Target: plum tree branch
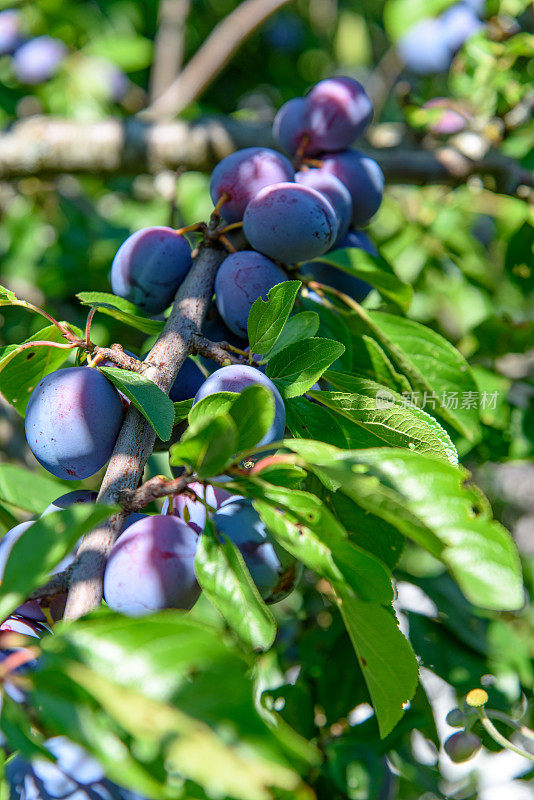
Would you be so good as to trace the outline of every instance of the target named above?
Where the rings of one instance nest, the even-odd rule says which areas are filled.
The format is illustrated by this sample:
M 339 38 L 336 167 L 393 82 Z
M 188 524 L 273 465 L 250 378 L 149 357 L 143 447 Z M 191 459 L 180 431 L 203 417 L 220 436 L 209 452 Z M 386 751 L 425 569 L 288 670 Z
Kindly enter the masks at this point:
M 202 243 L 189 273 L 177 292 L 171 313 L 162 332 L 147 357 L 148 368 L 144 374 L 167 394 L 171 387 L 182 364 L 193 348 L 195 336 L 203 322 L 212 297 L 216 271 L 227 253 L 214 241 Z M 123 510 L 112 517 L 84 538 L 71 569 L 71 581 L 64 619 L 75 619 L 87 613 L 99 605 L 102 599 L 102 580 L 107 556 L 121 529 L 128 512 Z M 141 481 L 145 464 L 153 449 L 155 440 L 155 430 L 132 405 L 127 413 L 100 489 L 98 501 L 106 503 L 116 503 L 122 491 L 135 490 Z
M 220 159 L 239 148 L 250 146 L 273 146 L 270 126 L 238 121 L 223 117 L 205 118 L 190 123 L 183 121 L 151 123 L 132 118 L 123 120 L 111 119 L 88 123 L 50 117 L 33 117 L 17 124 L 0 134 L 0 180 L 12 180 L 28 176 L 47 176 L 66 173 L 99 175 L 154 173 L 167 169 L 172 171 L 183 170 L 210 171 Z M 445 146 L 432 150 L 405 147 L 371 148 L 364 145 L 362 149 L 379 162 L 389 184 L 435 184 L 460 185 L 472 176 L 492 177 L 499 192 L 514 194 L 520 185 L 534 187 L 534 175 L 511 158 L 494 151 L 477 160 L 469 159 L 452 146 Z
M 164 93 L 172 83 L 181 69 L 184 52 L 185 33 L 186 21 L 190 6 L 190 0 L 161 0 L 159 9 L 158 28 L 154 44 L 154 56 L 150 78 L 150 97 L 153 102 Z
M 215 28 L 178 76 L 154 102 L 140 114 L 147 119 L 169 119 L 177 115 L 199 96 L 209 83 L 213 81 L 245 39 L 266 19 L 290 0 L 246 0 L 224 18 Z
M 118 493 L 118 500 L 128 512 L 138 511 L 139 510 L 155 500 L 171 495 L 175 495 L 183 493 L 189 483 L 195 479 L 190 476 L 184 476 L 172 480 L 168 479 L 164 476 L 155 476 L 134 490 L 123 490 Z

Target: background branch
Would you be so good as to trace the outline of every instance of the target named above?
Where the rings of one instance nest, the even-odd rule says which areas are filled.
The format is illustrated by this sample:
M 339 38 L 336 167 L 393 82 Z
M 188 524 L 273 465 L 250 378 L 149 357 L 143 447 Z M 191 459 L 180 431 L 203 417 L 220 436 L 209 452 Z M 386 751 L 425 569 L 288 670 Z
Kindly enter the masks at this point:
M 246 0 L 218 24 L 172 84 L 141 114 L 148 119 L 169 119 L 177 115 L 199 96 L 206 87 L 214 80 L 243 41 L 276 10 L 287 4 L 291 0 Z
M 180 71 L 184 55 L 186 22 L 190 7 L 190 0 L 161 0 L 159 12 L 158 29 L 154 44 L 154 58 L 150 78 L 150 98 L 152 103 L 166 91 Z
M 27 176 L 43 176 L 66 173 L 114 174 L 121 173 L 136 175 L 141 172 L 156 173 L 164 169 L 209 171 L 224 157 L 237 149 L 249 146 L 273 146 L 270 126 L 237 121 L 225 118 L 204 118 L 192 123 L 181 121 L 153 124 L 133 118 L 124 120 L 112 119 L 89 123 L 53 118 L 34 117 L 18 123 L 0 135 L 0 180 L 11 180 Z M 534 173 L 523 168 L 513 159 L 492 151 L 479 160 L 471 160 L 450 145 L 431 150 L 407 147 L 373 148 L 364 146 L 360 147 L 380 163 L 388 183 L 461 185 L 472 175 L 494 178 L 499 192 L 514 194 L 519 185 L 534 186 Z

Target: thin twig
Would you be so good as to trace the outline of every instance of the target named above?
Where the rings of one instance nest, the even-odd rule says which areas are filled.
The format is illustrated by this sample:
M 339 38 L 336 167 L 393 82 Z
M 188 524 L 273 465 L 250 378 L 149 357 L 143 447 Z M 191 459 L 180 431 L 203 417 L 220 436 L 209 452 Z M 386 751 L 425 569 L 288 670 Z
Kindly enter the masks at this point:
M 89 311 L 86 323 L 85 332 L 85 343 L 87 348 L 91 347 L 90 334 L 92 321 L 97 309 L 96 307 L 92 307 Z
M 187 487 L 188 483 L 197 479 L 189 475 L 170 480 L 164 476 L 159 475 L 152 478 L 147 481 L 138 488 L 133 490 L 123 490 L 118 493 L 118 502 L 129 512 L 137 511 L 146 506 L 155 500 L 171 495 L 175 495 L 182 494 Z
M 154 56 L 150 78 L 150 98 L 153 103 L 172 83 L 181 70 L 184 52 L 186 20 L 190 9 L 190 0 L 161 0 L 159 13 L 158 28 L 154 44 Z
M 242 364 L 244 361 L 230 353 L 224 345 L 228 345 L 225 342 L 217 343 L 211 341 L 200 334 L 195 334 L 193 345 L 193 352 L 211 360 L 222 366 L 233 364 Z

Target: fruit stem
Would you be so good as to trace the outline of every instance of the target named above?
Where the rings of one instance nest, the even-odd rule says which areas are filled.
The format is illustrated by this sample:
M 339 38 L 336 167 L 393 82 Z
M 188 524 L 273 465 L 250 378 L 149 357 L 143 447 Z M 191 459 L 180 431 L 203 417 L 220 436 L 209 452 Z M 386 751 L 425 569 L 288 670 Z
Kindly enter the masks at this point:
M 219 240 L 226 248 L 230 253 L 235 253 L 237 252 L 237 248 L 235 248 L 233 244 L 228 240 L 226 236 L 219 234 L 218 238 Z
M 507 749 L 534 762 L 534 753 L 530 753 L 522 748 L 515 745 L 511 742 L 503 735 L 497 729 L 489 718 L 484 707 L 478 707 L 477 712 L 481 723 L 486 731 L 491 737 L 495 741 L 502 746 Z
M 213 210 L 211 215 L 212 219 L 220 216 L 220 211 L 225 202 L 230 199 L 228 194 L 223 192 Z

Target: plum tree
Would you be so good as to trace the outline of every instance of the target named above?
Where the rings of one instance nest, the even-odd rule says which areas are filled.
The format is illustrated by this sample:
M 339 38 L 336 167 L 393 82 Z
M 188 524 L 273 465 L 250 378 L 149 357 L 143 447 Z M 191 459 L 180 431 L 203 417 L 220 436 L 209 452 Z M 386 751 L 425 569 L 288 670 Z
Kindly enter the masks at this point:
M 16 49 L 13 58 L 13 68 L 18 81 L 30 85 L 35 85 L 48 81 L 58 70 L 67 54 L 67 49 L 64 43 L 57 39 L 44 35 L 29 40 Z
M 478 736 L 468 731 L 457 731 L 450 736 L 444 743 L 444 749 L 454 763 L 461 763 L 474 757 L 482 747 L 482 743 Z
M 294 589 L 300 575 L 299 563 L 290 554 L 278 545 L 268 532 L 250 500 L 240 497 L 233 497 L 222 504 L 213 517 L 213 522 L 218 533 L 223 535 L 235 544 L 240 551 L 253 580 L 264 600 L 269 603 L 279 602 Z
M 247 205 L 257 194 L 261 189 L 270 185 L 294 180 L 294 169 L 286 157 L 274 150 L 260 147 L 250 147 L 236 151 L 219 162 L 212 172 L 210 187 L 211 198 L 216 205 L 225 194 L 227 198 L 221 208 L 220 214 L 228 223 L 242 220 Z
M 275 404 L 275 414 L 273 422 L 267 434 L 258 442 L 258 446 L 266 445 L 283 438 L 286 424 L 286 413 L 284 403 L 278 390 L 272 381 L 256 368 L 246 365 L 230 365 L 218 369 L 208 377 L 195 396 L 194 403 L 198 402 L 204 398 L 217 392 L 232 392 L 239 393 L 250 386 L 257 384 L 264 386 L 270 390 L 273 396 Z
M 169 396 L 172 401 L 177 402 L 193 398 L 205 380 L 205 376 L 195 362 L 190 358 L 186 358 L 169 392 Z
M 39 757 L 30 762 L 19 755 L 10 761 L 6 769 L 6 774 L 11 786 L 11 800 L 51 800 L 55 798 L 85 800 L 144 800 L 140 796 L 121 788 L 107 779 L 100 764 L 79 745 L 64 736 L 57 736 L 44 741 L 44 746 L 55 759 L 54 761 Z
M 335 250 L 348 232 L 352 216 L 352 201 L 351 196 L 347 188 L 335 175 L 319 169 L 308 169 L 297 172 L 295 176 L 296 183 L 312 188 L 325 196 L 332 206 L 338 221 L 338 234 L 332 246 Z
M 247 322 L 250 310 L 255 300 L 261 297 L 266 301 L 268 291 L 276 285 L 288 279 L 285 272 L 268 258 L 257 252 L 249 250 L 243 250 L 229 255 L 223 262 L 218 270 L 215 282 L 215 297 L 218 310 L 226 325 L 236 334 L 245 338 L 247 334 Z
M 158 314 L 167 308 L 191 266 L 191 249 L 187 239 L 171 228 L 160 226 L 152 226 L 140 230 L 130 235 L 121 246 L 114 257 L 111 268 L 111 286 L 114 293 L 136 304 L 149 314 Z
M 334 209 L 326 197 L 313 189 L 299 184 L 286 182 L 268 186 L 258 192 L 246 207 L 243 222 L 244 233 L 253 247 L 269 257 L 290 264 L 306 259 L 314 258 L 330 249 L 338 234 L 338 223 Z
M 197 533 L 181 519 L 172 515 L 146 517 L 132 524 L 120 537 L 111 550 L 104 575 L 104 598 L 112 609 L 128 616 L 142 616 L 166 608 L 191 609 L 201 592 L 194 573 L 194 561 L 197 544 Z
M 55 476 L 67 480 L 72 480 L 89 477 L 101 469 L 108 460 L 113 450 L 123 418 L 123 406 L 118 393 L 110 382 L 98 370 L 88 367 L 72 367 L 51 372 L 39 382 L 30 396 L 25 417 L 25 431 L 29 447 L 40 464 Z
M 373 159 L 355 150 L 347 150 L 339 153 L 328 154 L 323 160 L 322 169 L 336 176 L 347 188 L 351 196 L 353 209 L 352 222 L 357 227 L 361 227 L 367 224 L 377 211 L 381 203 L 384 189 L 384 175 L 378 163 Z
M 220 505 L 232 496 L 229 492 L 224 489 L 207 484 L 196 482 L 192 482 L 188 484 L 188 488 L 196 494 L 197 499 L 193 499 L 186 493 L 175 496 L 173 503 L 173 509 L 172 513 L 182 519 L 188 524 L 199 534 L 204 528 L 208 514 L 207 508 L 202 501 L 203 500 L 214 509 L 218 509 Z M 169 500 L 167 497 L 163 503 L 161 514 L 169 514 Z

